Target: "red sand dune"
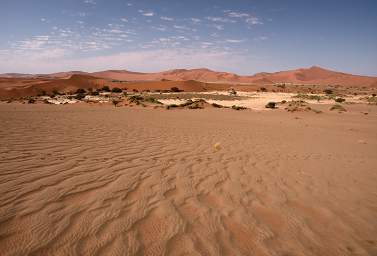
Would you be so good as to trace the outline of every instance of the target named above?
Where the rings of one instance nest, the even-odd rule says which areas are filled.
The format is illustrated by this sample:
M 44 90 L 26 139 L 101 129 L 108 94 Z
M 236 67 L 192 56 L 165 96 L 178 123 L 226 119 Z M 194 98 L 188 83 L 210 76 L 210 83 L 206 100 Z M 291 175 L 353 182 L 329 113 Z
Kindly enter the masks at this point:
M 271 73 L 259 73 L 252 76 L 240 76 L 235 74 L 223 72 L 218 72 L 203 68 L 199 69 L 178 69 L 155 73 L 146 73 L 134 72 L 123 70 L 113 70 L 89 73 L 78 71 L 64 72 L 42 75 L 40 74 L 36 75 L 11 73 L 0 75 L 0 98 L 18 97 L 29 95 L 35 95 L 42 91 L 50 92 L 55 89 L 62 92 L 73 91 L 79 88 L 98 88 L 106 84 L 112 87 L 117 87 L 142 90 L 167 90 L 174 86 L 186 91 L 224 90 L 232 86 L 247 91 L 254 90 L 260 86 L 266 86 L 280 83 L 328 86 L 328 85 L 344 87 L 367 88 L 377 88 L 377 77 L 373 77 L 353 75 L 324 69 L 319 67 L 314 66 L 307 69 L 301 69 Z
M 271 73 L 261 73 L 251 76 L 240 76 L 235 74 L 223 72 L 218 72 L 207 69 L 193 69 L 189 70 L 185 69 L 179 69 L 155 73 L 141 73 L 125 71 L 118 71 L 114 70 L 91 73 L 91 75 L 102 78 L 130 81 L 153 81 L 165 79 L 174 81 L 195 80 L 203 82 L 212 82 L 243 83 L 260 84 L 283 83 L 306 84 L 331 85 L 350 86 L 355 86 L 360 87 L 364 86 L 369 87 L 375 84 L 377 81 L 377 77 L 371 77 L 354 75 L 328 70 L 314 66 L 307 69 L 301 69 Z

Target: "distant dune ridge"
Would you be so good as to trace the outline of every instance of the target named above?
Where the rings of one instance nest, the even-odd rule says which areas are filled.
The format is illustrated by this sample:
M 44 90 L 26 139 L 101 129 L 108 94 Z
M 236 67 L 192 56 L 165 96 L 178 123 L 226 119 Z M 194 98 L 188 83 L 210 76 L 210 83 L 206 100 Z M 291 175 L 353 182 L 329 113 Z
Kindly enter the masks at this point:
M 78 88 L 97 88 L 106 84 L 111 86 L 110 82 L 114 83 L 118 82 L 128 82 L 132 85 L 127 84 L 128 88 L 149 89 L 169 89 L 172 84 L 182 86 L 181 89 L 190 91 L 217 90 L 227 89 L 233 85 L 246 85 L 240 89 L 249 90 L 256 89 L 251 86 L 259 85 L 257 86 L 285 83 L 290 84 L 309 85 L 353 87 L 377 88 L 377 77 L 360 76 L 333 71 L 314 66 L 313 67 L 272 73 L 268 73 L 264 72 L 249 76 L 241 76 L 236 74 L 224 72 L 219 72 L 204 68 L 196 69 L 177 69 L 154 73 L 147 73 L 135 72 L 124 70 L 110 70 L 90 73 L 79 71 L 62 72 L 49 74 L 24 74 L 14 73 L 0 74 L 0 97 L 15 97 L 43 90 L 48 91 L 55 89 L 63 91 L 70 90 L 74 90 Z M 218 85 L 210 85 L 207 83 L 217 83 Z M 136 81 L 138 84 L 131 84 Z

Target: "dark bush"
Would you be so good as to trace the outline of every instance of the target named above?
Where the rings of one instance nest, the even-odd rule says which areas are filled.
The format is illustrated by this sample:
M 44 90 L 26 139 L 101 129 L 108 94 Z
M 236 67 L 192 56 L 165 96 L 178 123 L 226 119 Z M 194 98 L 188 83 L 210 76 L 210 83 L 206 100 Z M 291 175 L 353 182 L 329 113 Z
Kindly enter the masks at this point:
M 183 90 L 181 90 L 177 87 L 173 87 L 169 90 L 171 90 L 171 92 L 180 92 Z
M 200 104 L 197 103 L 195 103 L 188 106 L 189 109 L 201 109 L 204 108 L 198 105 Z
M 110 92 L 110 90 L 109 86 L 104 86 L 100 89 L 105 92 Z
M 134 92 L 138 92 L 138 90 L 136 89 L 131 90 Z
M 76 90 L 76 94 L 85 94 L 86 92 L 86 90 L 81 88 L 80 88 Z
M 167 110 L 168 108 L 168 110 L 172 108 L 176 108 L 180 106 L 177 105 L 175 104 L 169 104 L 171 105 L 167 105 L 166 108 Z
M 244 107 L 234 105 L 233 104 L 232 109 L 237 110 L 243 110 L 248 108 Z
M 376 94 L 374 93 L 373 92 L 372 97 L 376 97 Z
M 35 102 L 35 100 L 33 99 L 29 99 L 28 102 L 28 104 L 34 104 Z
M 337 98 L 336 97 L 335 102 L 342 103 L 346 101 L 344 98 Z
M 43 91 L 39 92 L 37 96 L 46 96 L 47 92 L 46 94 L 46 91 L 42 90 Z
M 323 92 L 328 95 L 331 94 L 333 94 L 333 90 L 329 89 L 325 89 Z
M 212 106 L 216 108 L 223 108 L 223 106 L 215 103 L 212 103 Z
M 114 100 L 116 99 L 112 100 L 112 103 L 116 108 L 117 106 L 120 102 L 119 100 Z
M 59 91 L 57 89 L 53 89 L 52 94 L 53 95 L 60 95 Z
M 78 93 L 74 98 L 77 100 L 83 100 L 81 99 L 85 98 L 85 94 L 81 93 Z
M 265 108 L 269 108 L 274 109 L 276 108 L 276 103 L 274 102 L 268 102 L 265 107 Z
M 123 90 L 117 87 L 113 87 L 115 88 L 112 88 L 111 92 L 116 93 L 121 93 L 122 91 Z
M 262 92 L 267 92 L 267 89 L 265 87 L 261 87 L 260 90 Z
M 161 102 L 152 97 L 147 97 L 143 100 L 146 102 L 148 102 L 156 104 L 163 104 Z
M 344 112 L 347 111 L 342 105 L 337 104 L 333 105 L 330 109 L 330 111 L 337 110 L 340 112 Z

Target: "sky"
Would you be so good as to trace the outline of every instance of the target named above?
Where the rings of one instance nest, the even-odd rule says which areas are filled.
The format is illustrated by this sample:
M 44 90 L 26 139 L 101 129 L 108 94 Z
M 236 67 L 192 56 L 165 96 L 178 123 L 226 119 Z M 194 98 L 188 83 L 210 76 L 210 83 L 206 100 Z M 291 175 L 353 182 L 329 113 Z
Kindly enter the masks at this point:
M 355 74 L 377 76 L 377 1 L 371 0 L 225 0 L 30 0 L 0 0 L 0 73 L 48 73 L 75 70 L 91 72 L 112 69 L 122 69 L 144 72 L 155 72 L 179 68 L 208 68 L 213 70 L 231 72 L 243 75 L 250 75 L 260 72 L 272 72 L 314 66 Z

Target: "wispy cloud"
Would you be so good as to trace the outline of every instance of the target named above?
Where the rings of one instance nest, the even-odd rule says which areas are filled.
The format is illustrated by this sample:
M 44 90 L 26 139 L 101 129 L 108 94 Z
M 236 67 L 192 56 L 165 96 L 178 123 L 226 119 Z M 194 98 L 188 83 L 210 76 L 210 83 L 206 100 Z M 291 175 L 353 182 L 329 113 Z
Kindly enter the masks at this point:
M 245 41 L 245 40 L 231 39 L 226 39 L 225 41 L 229 43 L 241 43 Z
M 246 18 L 250 16 L 249 14 L 245 13 L 231 11 L 227 12 L 227 11 L 225 11 L 229 17 L 234 18 Z
M 208 20 L 214 22 L 232 23 L 233 23 L 237 22 L 234 20 L 222 17 L 214 17 L 210 16 L 205 18 Z
M 195 24 L 197 24 L 201 23 L 202 20 L 197 18 L 190 18 L 190 21 Z
M 95 0 L 84 0 L 84 3 L 89 4 L 95 5 L 96 4 Z
M 65 51 L 59 52 L 59 50 L 47 52 L 42 56 L 14 56 L 10 56 L 6 59 L 0 58 L 0 69 L 6 72 L 14 70 L 33 73 L 48 72 L 56 72 L 64 70 L 75 70 L 94 71 L 108 69 L 117 69 L 121 68 L 148 72 L 158 71 L 176 68 L 195 68 L 199 66 L 205 66 L 212 69 L 225 69 L 230 66 L 241 66 L 246 64 L 246 59 L 244 56 L 220 50 L 214 51 L 210 51 L 207 49 L 164 49 L 160 50 L 145 50 L 124 52 L 115 54 L 98 56 L 94 57 L 64 59 L 57 61 L 52 57 L 62 55 Z M 38 65 L 35 65 L 35 61 L 38 61 Z
M 149 11 L 139 10 L 139 14 L 140 12 L 143 16 L 150 17 L 154 16 L 156 14 L 152 11 Z
M 160 19 L 166 21 L 174 21 L 174 18 L 163 16 L 161 16 Z
M 260 25 L 264 23 L 259 19 L 260 18 L 255 17 L 250 17 L 246 19 L 246 22 L 250 25 Z

